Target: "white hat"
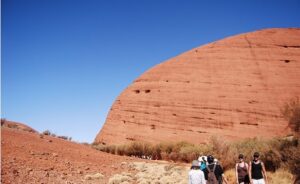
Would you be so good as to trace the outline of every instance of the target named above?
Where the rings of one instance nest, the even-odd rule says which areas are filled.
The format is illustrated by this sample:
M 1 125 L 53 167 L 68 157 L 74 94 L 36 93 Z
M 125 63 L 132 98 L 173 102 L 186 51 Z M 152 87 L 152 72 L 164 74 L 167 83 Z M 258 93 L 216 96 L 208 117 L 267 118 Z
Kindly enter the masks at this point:
M 197 160 L 193 160 L 192 162 L 192 166 L 198 167 L 199 165 L 199 161 Z

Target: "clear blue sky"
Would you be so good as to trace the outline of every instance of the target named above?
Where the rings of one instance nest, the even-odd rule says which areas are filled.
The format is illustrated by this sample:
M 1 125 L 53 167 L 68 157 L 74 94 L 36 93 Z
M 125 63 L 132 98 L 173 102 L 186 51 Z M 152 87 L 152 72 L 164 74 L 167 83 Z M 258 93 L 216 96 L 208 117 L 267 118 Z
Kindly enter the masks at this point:
M 82 142 L 92 142 L 105 121 L 108 112 L 115 99 L 132 81 L 153 66 L 167 59 L 198 46 L 235 34 L 253 31 L 265 28 L 284 27 L 300 27 L 300 0 L 225 0 L 219 1 L 209 0 L 67 0 L 1 0 L 2 30 L 1 107 L 2 118 L 25 123 L 39 131 L 49 130 L 58 135 L 71 136 L 74 140 Z

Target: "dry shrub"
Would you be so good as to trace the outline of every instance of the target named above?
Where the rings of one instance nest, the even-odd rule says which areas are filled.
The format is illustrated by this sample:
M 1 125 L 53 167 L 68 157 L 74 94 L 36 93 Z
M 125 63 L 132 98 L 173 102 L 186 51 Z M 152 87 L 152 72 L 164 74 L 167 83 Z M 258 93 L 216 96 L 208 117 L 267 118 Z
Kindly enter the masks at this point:
M 173 143 L 168 143 L 167 142 L 159 144 L 160 147 L 163 153 L 164 151 L 166 154 L 170 154 L 174 149 L 175 151 L 175 144 Z
M 44 135 L 49 135 L 50 137 L 51 133 L 49 130 L 46 130 L 41 133 Z
M 300 178 L 300 157 L 299 138 L 294 138 L 291 140 L 283 140 L 281 144 L 279 149 L 280 151 L 282 160 L 289 169 L 291 173 L 295 175 L 296 178 Z
M 161 154 L 162 150 L 161 152 L 161 147 L 158 145 L 154 145 L 152 148 L 152 159 L 157 160 L 161 160 L 162 159 Z
M 133 142 L 128 145 L 126 145 L 125 150 L 125 154 L 129 156 L 134 156 L 141 157 L 147 154 L 151 155 L 150 154 L 150 150 L 151 150 L 150 144 L 142 142 Z
M 230 170 L 226 170 L 224 174 L 227 180 L 230 184 L 232 183 L 236 183 L 236 181 L 235 170 L 233 169 L 228 169 Z
M 269 172 L 267 173 L 268 177 L 268 182 L 274 184 L 292 184 L 294 180 L 293 177 L 293 176 L 288 170 L 280 169 L 278 170 L 274 173 L 269 173 Z
M 281 162 L 281 156 L 278 150 L 271 150 L 267 151 L 264 155 L 264 162 L 266 170 L 274 172 L 278 169 L 280 168 Z
M 299 97 L 294 97 L 296 98 L 292 98 L 289 102 L 285 103 L 284 107 L 281 110 L 282 115 L 284 116 L 287 121 L 288 119 L 289 125 L 289 127 L 292 129 L 296 136 L 300 136 L 300 102 Z
M 119 145 L 121 146 L 117 146 L 116 149 L 116 154 L 119 155 L 126 155 L 126 146 L 124 145 Z
M 225 170 L 228 168 L 232 167 L 234 163 L 233 160 L 233 154 L 230 148 L 230 145 L 222 139 L 219 137 L 211 137 L 209 144 L 211 145 L 211 151 L 212 152 L 208 153 L 214 156 L 214 158 L 217 158 L 219 162 L 220 161 L 222 166 Z
M 275 172 L 267 172 L 268 179 L 268 183 L 275 184 L 292 184 L 294 179 L 293 175 L 287 170 L 281 169 L 280 169 Z M 226 171 L 225 172 L 224 174 L 229 184 L 230 183 L 236 183 L 235 169 L 231 169 Z
M 102 144 L 98 144 L 92 143 L 91 147 L 92 145 L 92 149 L 93 148 L 100 151 L 105 152 L 106 152 L 106 148 L 107 146 Z
M 162 152 L 160 155 L 162 160 L 171 160 L 169 158 L 169 154 L 165 152 Z
M 213 137 L 207 145 L 196 145 L 184 142 L 174 143 L 163 143 L 155 145 L 152 145 L 148 143 L 138 142 L 133 142 L 129 144 L 116 146 L 114 145 L 93 145 L 96 149 L 110 153 L 122 155 L 142 157 L 149 156 L 156 160 L 171 160 L 177 162 L 184 162 L 189 163 L 193 160 L 198 158 L 201 155 L 212 155 L 219 160 L 224 170 L 227 170 L 235 167 L 235 164 L 238 160 L 238 154 L 241 153 L 245 155 L 245 161 L 249 162 L 252 158 L 253 153 L 257 151 L 261 154 L 261 159 L 265 164 L 266 170 L 274 172 L 281 168 L 285 168 L 297 177 L 299 177 L 300 169 L 300 159 L 299 138 L 287 139 L 274 138 L 269 140 L 259 139 L 257 138 L 247 139 L 237 142 L 229 143 L 219 138 Z
M 103 152 L 112 153 L 110 154 L 114 154 L 118 153 L 116 151 L 117 146 L 113 145 L 109 145 L 97 144 L 92 144 L 92 146 L 93 148 Z
M 116 154 L 116 148 L 118 148 L 114 145 L 111 145 L 107 147 L 107 151 L 105 151 L 112 154 Z
M 128 183 L 132 183 L 132 175 L 129 173 L 124 173 L 126 172 L 120 174 L 116 174 L 110 178 L 108 183 L 111 184 L 115 184 Z
M 169 159 L 175 161 L 179 160 L 180 156 L 178 152 L 171 152 L 168 156 Z
M 201 150 L 200 152 L 200 148 L 194 145 L 186 145 L 188 146 L 181 147 L 179 154 L 179 161 L 187 162 L 187 163 L 191 162 L 199 157 Z

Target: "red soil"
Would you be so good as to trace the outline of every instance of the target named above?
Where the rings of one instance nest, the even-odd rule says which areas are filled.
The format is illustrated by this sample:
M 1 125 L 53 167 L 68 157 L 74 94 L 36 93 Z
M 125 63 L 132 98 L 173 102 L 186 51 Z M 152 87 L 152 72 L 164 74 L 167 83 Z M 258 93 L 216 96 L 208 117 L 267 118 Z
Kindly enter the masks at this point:
M 42 136 L 39 134 L 6 127 L 1 127 L 2 140 L 1 141 L 1 163 L 1 183 L 5 184 L 28 183 L 108 183 L 108 178 L 114 174 L 128 171 L 130 169 L 127 165 L 136 159 L 134 158 L 118 156 L 104 153 L 91 148 L 88 146 L 72 142 L 49 136 Z M 84 177 L 89 174 L 95 174 L 100 173 L 104 175 L 104 179 L 100 180 L 85 180 Z
M 25 131 L 34 133 L 38 133 L 37 131 L 30 127 L 22 123 L 14 122 L 15 121 L 10 121 L 3 119 L 1 119 L 1 127 L 6 127 L 16 129 Z

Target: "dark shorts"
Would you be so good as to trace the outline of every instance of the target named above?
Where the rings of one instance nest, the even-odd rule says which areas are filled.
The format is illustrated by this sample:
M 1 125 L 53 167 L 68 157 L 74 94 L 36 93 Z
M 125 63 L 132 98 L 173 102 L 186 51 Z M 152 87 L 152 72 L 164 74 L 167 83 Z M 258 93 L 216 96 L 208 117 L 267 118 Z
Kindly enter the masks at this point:
M 247 174 L 246 176 L 242 178 L 238 178 L 238 182 L 240 183 L 244 182 L 244 184 L 249 184 L 250 182 L 249 177 Z

